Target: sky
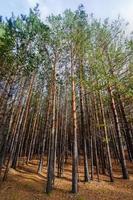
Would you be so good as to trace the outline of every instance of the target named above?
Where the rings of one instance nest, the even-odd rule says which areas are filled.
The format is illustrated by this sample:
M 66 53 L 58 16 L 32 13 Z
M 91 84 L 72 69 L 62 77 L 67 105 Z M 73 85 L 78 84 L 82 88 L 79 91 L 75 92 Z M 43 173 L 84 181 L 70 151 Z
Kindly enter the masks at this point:
M 119 14 L 123 18 L 130 23 L 130 29 L 133 30 L 133 0 L 0 0 L 0 15 L 9 17 L 13 11 L 15 15 L 18 15 L 22 13 L 27 14 L 30 7 L 32 8 L 37 4 L 35 3 L 39 3 L 40 6 L 41 18 L 44 19 L 49 15 L 52 13 L 57 14 L 63 12 L 65 9 L 70 8 L 74 10 L 82 3 L 85 7 L 86 10 L 88 14 L 93 12 L 95 16 L 99 18 L 104 18 L 109 17 L 112 19 L 116 18 Z

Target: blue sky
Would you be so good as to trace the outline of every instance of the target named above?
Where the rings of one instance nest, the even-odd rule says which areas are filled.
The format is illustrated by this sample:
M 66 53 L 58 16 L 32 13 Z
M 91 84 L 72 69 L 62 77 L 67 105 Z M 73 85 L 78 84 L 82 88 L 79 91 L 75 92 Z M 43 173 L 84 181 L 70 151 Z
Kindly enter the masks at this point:
M 30 7 L 34 7 L 37 2 L 40 4 L 41 18 L 44 19 L 48 15 L 52 13 L 56 14 L 61 12 L 65 9 L 67 8 L 76 9 L 80 3 L 83 3 L 88 13 L 94 13 L 96 17 L 104 18 L 109 17 L 113 19 L 114 18 L 118 16 L 118 14 L 119 14 L 128 21 L 130 22 L 130 27 L 133 31 L 133 0 L 0 0 L 0 15 L 5 16 L 10 16 L 12 11 L 17 15 L 21 13 L 27 13 Z

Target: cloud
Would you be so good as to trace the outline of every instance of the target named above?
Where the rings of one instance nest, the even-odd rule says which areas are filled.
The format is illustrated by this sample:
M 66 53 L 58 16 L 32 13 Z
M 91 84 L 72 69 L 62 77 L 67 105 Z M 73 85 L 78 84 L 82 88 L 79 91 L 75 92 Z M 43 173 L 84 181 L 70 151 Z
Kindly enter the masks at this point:
M 73 10 L 77 8 L 80 3 L 83 3 L 85 6 L 88 13 L 94 12 L 97 17 L 102 17 L 102 18 L 110 16 L 109 17 L 112 19 L 116 18 L 118 15 L 118 14 L 130 23 L 130 29 L 132 29 L 133 31 L 133 0 L 126 0 L 128 1 L 122 0 L 111 0 L 113 1 L 106 0 L 102 0 L 103 4 L 101 4 L 100 5 L 99 0 L 73 0 L 74 1 L 70 0 L 25 0 L 28 6 L 29 7 L 33 8 L 36 4 L 37 2 L 39 5 L 39 7 L 42 20 L 43 20 L 49 15 L 52 13 L 57 14 L 62 13 L 66 8 L 70 8 Z M 89 1 L 89 5 L 88 6 L 88 1 Z
M 44 19 L 49 15 L 52 13 L 54 14 L 58 14 L 63 12 L 66 8 L 76 9 L 81 2 L 81 0 L 73 0 L 75 1 L 69 0 L 26 0 L 29 7 L 33 8 L 36 4 L 37 2 L 39 5 L 39 9 L 41 14 L 41 18 Z M 84 0 L 85 3 L 86 0 Z M 82 1 L 83 3 L 83 0 Z
M 121 11 L 121 15 L 129 21 L 133 23 L 133 1 L 129 3 L 123 7 L 122 6 L 120 13 Z
M 129 0 L 127 1 L 123 1 L 123 3 L 118 5 L 116 9 L 116 11 L 115 9 L 112 13 L 112 16 L 118 16 L 119 13 L 120 15 L 120 16 L 128 22 L 129 22 L 128 30 L 126 31 L 130 32 L 133 31 L 133 0 Z
M 40 0 L 27 0 L 27 4 L 28 3 L 30 7 L 33 7 L 37 4 L 35 3 L 39 3 Z
M 36 7 L 34 6 L 38 3 L 39 4 L 39 8 L 42 20 L 43 19 L 44 19 L 51 13 L 50 10 L 50 9 L 47 5 L 46 1 L 44 0 L 27 0 L 28 6 L 31 8 Z

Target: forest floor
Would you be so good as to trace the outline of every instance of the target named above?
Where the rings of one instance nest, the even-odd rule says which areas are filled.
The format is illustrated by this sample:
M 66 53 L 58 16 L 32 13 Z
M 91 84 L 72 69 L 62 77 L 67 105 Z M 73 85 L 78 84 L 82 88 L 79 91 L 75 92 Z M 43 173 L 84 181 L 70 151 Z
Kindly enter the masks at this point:
M 43 173 L 40 175 L 37 174 L 37 161 L 33 161 L 27 166 L 25 165 L 20 167 L 16 170 L 11 169 L 6 182 L 0 184 L 0 200 L 57 200 L 133 200 L 133 165 L 129 164 L 128 165 L 129 172 L 130 176 L 130 180 L 123 180 L 121 177 L 120 169 L 114 165 L 114 170 L 115 182 L 113 183 L 109 182 L 109 177 L 100 175 L 100 182 L 98 182 L 96 176 L 94 177 L 95 179 L 89 183 L 83 183 L 83 167 L 81 164 L 79 167 L 79 175 L 80 179 L 79 184 L 79 191 L 76 195 L 71 193 L 71 166 L 69 163 L 65 168 L 64 178 L 55 178 L 55 186 L 53 192 L 48 195 L 45 193 L 46 181 L 46 170 L 44 167 Z

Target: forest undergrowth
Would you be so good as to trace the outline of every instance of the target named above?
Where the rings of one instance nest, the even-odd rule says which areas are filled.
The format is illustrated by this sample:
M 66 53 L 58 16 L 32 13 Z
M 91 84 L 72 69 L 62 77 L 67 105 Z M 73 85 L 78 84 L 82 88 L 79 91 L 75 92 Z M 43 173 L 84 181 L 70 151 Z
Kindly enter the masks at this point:
M 0 199 L 3 200 L 61 200 L 89 200 L 87 199 L 96 200 L 133 200 L 133 167 L 131 163 L 128 163 L 128 167 L 130 175 L 130 180 L 123 180 L 121 176 L 120 168 L 113 161 L 114 175 L 115 180 L 112 184 L 109 180 L 108 176 L 100 175 L 100 181 L 98 181 L 95 173 L 94 180 L 84 184 L 83 179 L 84 181 L 83 163 L 81 162 L 79 166 L 79 176 L 80 178 L 79 183 L 78 194 L 73 194 L 70 192 L 71 188 L 71 166 L 70 159 L 65 168 L 65 172 L 63 178 L 56 178 L 53 192 L 47 195 L 44 191 L 44 187 L 46 187 L 46 178 L 47 176 L 46 171 L 47 167 L 46 166 L 46 162 L 41 175 L 37 174 L 37 170 L 38 162 L 37 160 L 33 160 L 27 165 L 22 165 L 21 163 L 17 170 L 10 169 L 9 176 L 7 181 L 0 185 Z

